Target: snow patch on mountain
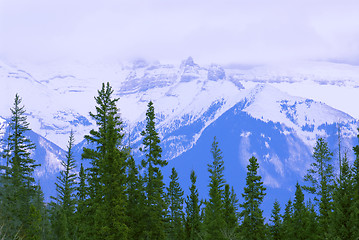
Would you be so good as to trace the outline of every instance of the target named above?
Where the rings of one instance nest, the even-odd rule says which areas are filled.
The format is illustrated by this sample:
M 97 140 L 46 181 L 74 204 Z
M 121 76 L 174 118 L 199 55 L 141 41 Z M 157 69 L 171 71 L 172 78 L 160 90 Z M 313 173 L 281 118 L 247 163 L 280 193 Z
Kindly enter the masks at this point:
M 293 90 L 298 84 L 307 84 L 311 82 L 318 87 L 337 86 L 354 88 L 359 82 L 359 67 L 342 64 L 318 62 L 295 63 L 278 66 L 221 66 L 214 64 L 207 66 L 200 66 L 194 62 L 193 58 L 189 57 L 178 66 L 161 64 L 157 62 L 150 62 L 140 59 L 128 64 L 69 64 L 60 68 L 56 65 L 22 66 L 22 69 L 2 63 L 0 63 L 0 80 L 3 87 L 0 95 L 0 99 L 3 103 L 0 108 L 0 116 L 9 117 L 14 95 L 17 91 L 23 99 L 31 126 L 33 130 L 65 149 L 70 130 L 74 128 L 76 141 L 81 141 L 86 133 L 95 126 L 88 113 L 95 112 L 94 98 L 103 81 L 110 81 L 115 91 L 116 96 L 120 97 L 119 106 L 121 115 L 126 124 L 125 131 L 131 135 L 131 141 L 138 142 L 141 138 L 139 132 L 143 129 L 148 100 L 154 101 L 159 133 L 170 145 L 174 145 L 174 139 L 187 139 L 185 146 L 178 146 L 179 153 L 187 150 L 196 143 L 203 131 L 219 117 L 239 102 L 246 101 L 245 109 L 251 116 L 266 121 L 280 122 L 299 134 L 304 141 L 313 143 L 316 135 L 325 133 L 318 126 L 343 121 L 349 130 L 342 131 L 349 134 L 353 127 L 350 116 L 340 112 L 321 103 L 293 96 L 297 95 L 302 96 L 303 91 L 298 94 Z M 186 126 L 194 126 L 194 135 L 182 134 L 170 137 L 171 133 Z M 287 129 L 283 129 L 283 134 L 291 134 Z M 358 92 L 353 91 L 353 96 Z
M 6 131 L 7 123 L 5 119 L 1 117 L 0 118 L 0 140 L 4 138 Z M 0 152 L 4 151 L 3 150 L 0 146 Z
M 5 119 L 1 117 L 0 118 L 0 134 L 4 134 L 5 132 L 6 119 Z
M 312 80 L 319 84 L 324 85 L 328 84 L 335 85 L 359 86 L 359 66 L 329 62 L 309 61 L 304 62 L 294 62 L 282 63 L 279 65 L 269 65 L 243 66 L 238 65 L 226 66 L 225 69 L 228 75 L 234 78 L 239 78 L 243 81 L 274 83 L 281 83 L 285 82 L 290 83 L 301 82 L 309 80 Z
M 244 108 L 244 111 L 256 118 L 266 122 L 270 121 L 280 123 L 294 130 L 303 141 L 309 143 L 310 146 L 313 146 L 318 136 L 325 136 L 325 131 L 319 127 L 326 124 L 334 124 L 342 121 L 344 127 L 343 132 L 348 137 L 353 137 L 355 128 L 355 119 L 345 113 L 331 107 L 323 103 L 304 98 L 291 96 L 268 84 L 259 84 L 251 90 L 249 94 L 246 98 L 246 104 Z

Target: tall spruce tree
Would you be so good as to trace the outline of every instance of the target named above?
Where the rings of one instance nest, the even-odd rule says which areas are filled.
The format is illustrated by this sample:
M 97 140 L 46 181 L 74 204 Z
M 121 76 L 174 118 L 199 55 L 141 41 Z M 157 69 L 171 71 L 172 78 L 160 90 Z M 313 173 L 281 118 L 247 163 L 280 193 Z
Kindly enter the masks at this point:
M 86 233 L 88 232 L 87 228 L 89 228 L 87 220 L 88 220 L 87 207 L 87 200 L 88 195 L 87 192 L 86 175 L 85 170 L 82 163 L 81 164 L 78 179 L 77 192 L 76 197 L 77 203 L 75 217 L 75 239 L 83 240 L 86 239 Z
M 181 187 L 180 187 L 178 174 L 173 166 L 170 178 L 171 180 L 167 189 L 167 196 L 169 208 L 168 225 L 168 239 L 176 240 L 180 240 L 184 239 L 184 231 L 183 218 L 184 220 L 183 205 L 184 200 L 183 197 L 184 193 Z
M 359 145 L 357 145 L 353 147 L 354 155 L 355 153 L 355 158 L 352 169 L 353 185 L 353 204 L 352 208 L 351 221 L 353 224 L 353 235 L 355 238 L 359 238 Z M 359 141 L 359 135 L 358 133 L 357 138 Z M 358 130 L 359 132 L 359 127 Z
M 224 213 L 223 201 L 224 195 L 224 185 L 225 183 L 223 171 L 224 171 L 224 163 L 223 159 L 222 152 L 218 146 L 218 142 L 216 141 L 216 137 L 214 137 L 211 150 L 213 160 L 212 164 L 208 164 L 208 170 L 210 174 L 209 193 L 209 198 L 206 203 L 205 210 L 205 216 L 204 220 L 206 231 L 206 239 L 224 239 L 224 234 L 223 232 L 226 228 L 225 224 Z
M 144 137 L 140 151 L 144 153 L 145 157 L 142 161 L 142 166 L 145 170 L 144 183 L 145 181 L 146 202 L 146 206 L 144 210 L 147 218 L 146 237 L 149 239 L 156 239 L 160 240 L 165 238 L 165 210 L 167 209 L 165 199 L 163 176 L 160 167 L 164 167 L 168 164 L 166 160 L 161 159 L 162 149 L 160 146 L 160 140 L 155 125 L 155 115 L 153 103 L 151 100 L 148 104 L 148 108 L 146 114 L 146 128 L 140 133 Z
M 310 198 L 307 202 L 306 207 L 308 211 L 307 222 L 307 232 L 311 233 L 310 234 L 310 238 L 308 239 L 314 239 L 312 240 L 320 239 L 318 233 L 318 218 L 317 213 L 315 209 L 315 207 L 311 199 Z
M 5 143 L 7 147 L 4 151 L 4 156 L 7 165 L 1 166 L 1 183 L 2 187 L 1 192 L 1 214 L 3 229 L 11 240 L 16 235 L 23 237 L 30 236 L 38 240 L 41 236 L 41 231 L 33 231 L 33 228 L 38 225 L 41 221 L 40 209 L 37 209 L 32 203 L 37 195 L 38 191 L 33 174 L 36 167 L 39 166 L 31 156 L 32 151 L 35 149 L 35 145 L 26 134 L 30 129 L 27 120 L 25 108 L 21 104 L 22 100 L 17 93 L 14 100 L 14 106 L 10 109 L 12 114 L 9 124 L 9 129 L 7 137 L 5 137 Z
M 296 184 L 296 189 L 294 201 L 293 206 L 293 211 L 294 209 L 292 220 L 293 226 L 296 230 L 294 232 L 294 238 L 299 240 L 302 239 L 309 239 L 311 234 L 308 230 L 307 211 L 304 201 L 304 195 L 298 182 Z
M 123 135 L 123 124 L 118 111 L 116 104 L 119 99 L 112 97 L 113 90 L 109 83 L 105 84 L 103 82 L 101 90 L 98 91 L 98 96 L 94 98 L 96 102 L 96 113 L 90 113 L 90 115 L 96 122 L 98 129 L 90 131 L 90 135 L 86 135 L 85 140 L 94 147 L 90 148 L 84 147 L 82 157 L 84 159 L 89 159 L 92 165 L 88 170 L 89 198 L 88 205 L 90 216 L 92 219 L 93 226 L 87 235 L 88 239 L 127 239 L 128 233 L 128 228 L 126 225 L 126 162 L 128 156 L 127 152 L 122 145 Z
M 264 239 L 265 235 L 265 227 L 264 223 L 263 212 L 260 208 L 260 206 L 263 201 L 264 196 L 266 195 L 265 192 L 266 189 L 263 185 L 260 174 L 258 176 L 258 171 L 259 165 L 256 158 L 254 156 L 249 159 L 249 163 L 247 167 L 246 187 L 244 189 L 244 194 L 242 194 L 244 199 L 244 203 L 240 205 L 243 210 L 241 213 L 243 220 L 241 228 L 241 235 L 246 239 L 251 240 Z
M 55 212 L 54 214 L 56 217 L 53 223 L 53 228 L 57 230 L 55 230 L 55 235 L 57 239 L 73 239 L 75 235 L 74 234 L 75 228 L 73 216 L 75 211 L 76 198 L 75 194 L 76 188 L 76 180 L 77 176 L 75 172 L 76 162 L 73 156 L 74 135 L 72 131 L 70 133 L 67 149 L 66 159 L 61 162 L 63 168 L 60 172 L 60 176 L 57 177 L 56 188 L 57 196 L 52 198 L 55 202 L 53 203 Z
M 281 240 L 282 238 L 281 230 L 282 226 L 282 222 L 280 212 L 280 205 L 278 201 L 276 199 L 273 206 L 270 222 L 272 223 L 270 227 L 271 239 L 276 240 Z
M 128 175 L 127 184 L 127 209 L 126 213 L 128 217 L 127 220 L 128 220 L 129 234 L 129 239 L 144 239 L 145 237 L 146 226 L 147 222 L 144 214 L 145 204 L 145 195 L 143 183 L 143 180 L 135 163 L 135 161 L 131 155 L 128 160 L 127 168 L 127 177 Z
M 285 209 L 282 222 L 281 235 L 283 240 L 290 240 L 294 239 L 294 234 L 295 228 L 293 224 L 293 205 L 291 200 L 288 200 L 287 204 L 285 205 Z
M 319 226 L 322 239 L 327 236 L 324 235 L 328 234 L 329 226 L 329 216 L 332 211 L 332 196 L 334 185 L 334 180 L 333 167 L 331 163 L 332 158 L 333 154 L 328 148 L 328 144 L 323 138 L 319 138 L 316 143 L 314 150 L 313 157 L 315 161 L 311 164 L 311 168 L 308 171 L 304 178 L 304 181 L 308 182 L 309 186 L 303 186 L 303 189 L 309 192 L 318 196 L 319 198 L 315 198 L 316 201 L 319 201 L 319 210 L 320 214 L 319 219 Z
M 345 154 L 341 162 L 341 173 L 336 181 L 335 186 L 333 197 L 333 212 L 330 217 L 331 217 L 331 223 L 330 230 L 332 238 L 343 239 L 354 239 L 355 220 L 353 219 L 353 215 L 355 214 L 353 202 L 354 197 L 353 180 L 353 176 L 349 165 L 348 160 Z
M 41 234 L 40 239 L 43 240 L 47 240 L 51 238 L 51 224 L 49 218 L 49 211 L 47 207 L 47 205 L 44 200 L 44 194 L 41 188 L 40 183 L 39 181 L 36 187 L 36 191 L 35 196 L 32 203 L 34 206 L 39 212 L 41 217 L 41 221 L 39 224 L 40 232 Z
M 189 196 L 187 196 L 186 205 L 186 210 L 185 231 L 185 239 L 192 240 L 197 240 L 201 239 L 201 203 L 199 199 L 199 195 L 198 190 L 196 186 L 196 182 L 197 178 L 195 174 L 194 170 L 192 170 L 190 176 L 191 183 L 190 192 Z
M 226 239 L 233 239 L 238 237 L 239 224 L 238 223 L 238 200 L 233 187 L 230 190 L 229 184 L 225 184 L 224 192 L 223 207 L 224 212 L 225 228 L 223 231 L 224 235 L 225 235 Z

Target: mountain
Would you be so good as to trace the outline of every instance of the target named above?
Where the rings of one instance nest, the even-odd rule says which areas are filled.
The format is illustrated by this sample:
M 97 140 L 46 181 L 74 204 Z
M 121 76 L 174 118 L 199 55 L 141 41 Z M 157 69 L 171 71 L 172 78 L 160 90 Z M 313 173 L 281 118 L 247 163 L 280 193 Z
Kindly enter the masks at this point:
M 225 172 L 228 182 L 234 185 L 238 196 L 243 191 L 247 160 L 253 155 L 259 159 L 260 171 L 268 190 L 265 204 L 269 210 L 275 196 L 283 202 L 291 196 L 296 181 L 301 180 L 312 160 L 311 153 L 317 137 L 322 136 L 327 139 L 333 152 L 337 152 L 337 123 L 340 123 L 344 147 L 349 149 L 358 142 L 356 138 L 358 121 L 349 114 L 356 114 L 354 107 L 349 107 L 349 113 L 344 111 L 348 106 L 347 102 L 340 101 L 342 95 L 355 96 L 358 101 L 359 94 L 353 95 L 359 84 L 359 67 L 341 64 L 317 62 L 295 64 L 294 66 L 245 66 L 241 65 L 223 66 L 216 65 L 204 66 L 197 65 L 191 57 L 176 66 L 138 60 L 131 63 L 107 65 L 103 64 L 87 66 L 74 64 L 60 68 L 39 66 L 12 66 L 0 61 L 0 83 L 6 87 L 0 89 L 1 106 L 0 111 L 0 134 L 4 131 L 14 95 L 17 91 L 23 98 L 32 131 L 30 135 L 38 147 L 34 156 L 44 165 L 36 172 L 47 197 L 53 193 L 53 182 L 60 167 L 59 162 L 63 157 L 70 130 L 73 129 L 75 133 L 77 156 L 79 160 L 82 147 L 87 144 L 82 139 L 95 125 L 87 112 L 94 110 L 96 91 L 100 88 L 103 81 L 109 81 L 115 90 L 115 96 L 120 97 L 119 106 L 125 124 L 126 138 L 124 144 L 131 145 L 137 161 L 141 161 L 141 155 L 138 149 L 141 143 L 140 131 L 144 128 L 146 107 L 149 100 L 154 100 L 158 130 L 162 140 L 163 157 L 171 162 L 165 169 L 165 179 L 168 175 L 172 165 L 178 169 L 184 190 L 189 184 L 189 173 L 192 168 L 197 171 L 201 195 L 206 196 L 208 180 L 207 165 L 211 159 L 209 150 L 214 136 L 219 140 L 219 146 L 223 151 L 226 168 Z M 338 103 L 335 108 L 323 102 L 314 100 L 322 97 L 318 88 L 325 93 L 331 91 L 337 93 Z M 332 95 L 328 95 L 327 101 L 331 103 Z M 313 98 L 306 97 L 311 93 Z

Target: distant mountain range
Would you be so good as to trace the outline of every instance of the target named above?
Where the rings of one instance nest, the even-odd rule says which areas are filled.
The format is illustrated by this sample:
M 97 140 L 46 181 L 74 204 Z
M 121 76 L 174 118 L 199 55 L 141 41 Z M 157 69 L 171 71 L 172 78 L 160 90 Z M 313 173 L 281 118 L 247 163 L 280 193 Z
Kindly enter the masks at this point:
M 138 162 L 141 158 L 138 148 L 141 143 L 140 131 L 144 128 L 146 107 L 149 100 L 154 100 L 156 114 L 157 128 L 160 134 L 164 151 L 163 157 L 171 162 L 164 170 L 166 177 L 169 173 L 171 166 L 177 167 L 184 190 L 188 189 L 190 169 L 195 169 L 198 175 L 200 192 L 205 198 L 208 184 L 207 164 L 211 161 L 210 148 L 214 136 L 216 135 L 224 155 L 226 180 L 234 186 L 238 196 L 243 192 L 247 160 L 253 155 L 258 158 L 260 165 L 260 172 L 268 189 L 265 204 L 265 208 L 270 208 L 274 198 L 278 198 L 282 202 L 286 201 L 293 192 L 295 182 L 301 180 L 312 160 L 311 153 L 317 137 L 321 136 L 327 139 L 333 152 L 337 152 L 337 123 L 341 126 L 343 147 L 349 150 L 356 143 L 358 120 L 343 111 L 348 106 L 338 109 L 304 96 L 320 89 L 333 90 L 339 94 L 327 98 L 337 97 L 340 104 L 340 94 L 359 92 L 359 67 L 332 63 L 303 63 L 292 66 L 250 66 L 236 65 L 223 67 L 218 65 L 202 66 L 195 63 L 192 58 L 188 58 L 178 66 L 147 62 L 142 59 L 131 63 L 106 66 L 73 66 L 62 69 L 25 66 L 12 66 L 0 62 L 0 102 L 0 137 L 4 134 L 14 96 L 17 91 L 23 98 L 32 131 L 30 136 L 37 146 L 34 156 L 42 165 L 36 173 L 47 198 L 54 193 L 54 182 L 61 167 L 60 160 L 64 158 L 68 136 L 72 128 L 75 133 L 77 157 L 79 162 L 82 148 L 85 144 L 82 137 L 95 127 L 87 112 L 94 111 L 95 102 L 93 98 L 103 82 L 109 81 L 114 88 L 116 97 L 120 97 L 119 108 L 125 123 L 126 139 L 124 144 L 130 144 Z M 300 96 L 291 96 L 296 89 L 305 89 L 306 85 L 309 90 Z

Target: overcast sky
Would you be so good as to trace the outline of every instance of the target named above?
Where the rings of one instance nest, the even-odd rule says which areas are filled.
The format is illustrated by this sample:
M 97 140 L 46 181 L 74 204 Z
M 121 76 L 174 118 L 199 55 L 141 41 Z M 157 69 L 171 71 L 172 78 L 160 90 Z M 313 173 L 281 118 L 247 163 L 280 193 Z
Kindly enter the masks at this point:
M 0 0 L 0 58 L 12 61 L 25 61 L 34 62 L 38 61 L 77 60 L 91 61 L 112 60 L 120 61 L 141 58 L 160 61 L 164 63 L 176 63 L 191 55 L 198 63 L 218 63 L 222 64 L 235 63 L 261 63 L 311 59 L 326 60 L 337 60 L 346 62 L 359 63 L 359 1 L 322 1 L 312 0 L 290 1 L 222 0 L 218 1 L 204 0 L 130 0 L 126 1 L 116 0 L 91 1 L 87 0 Z

